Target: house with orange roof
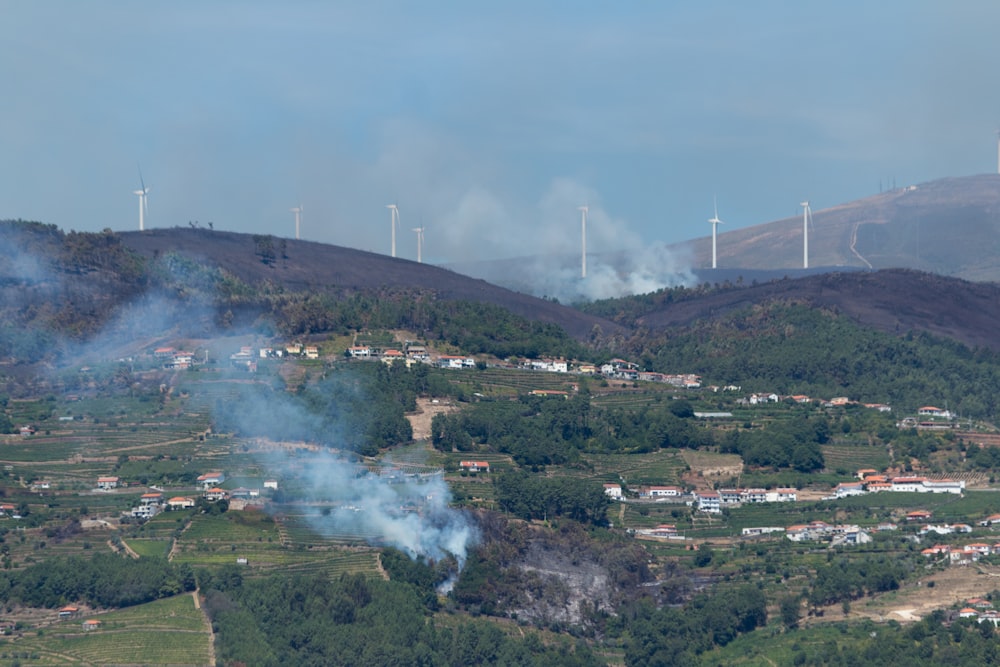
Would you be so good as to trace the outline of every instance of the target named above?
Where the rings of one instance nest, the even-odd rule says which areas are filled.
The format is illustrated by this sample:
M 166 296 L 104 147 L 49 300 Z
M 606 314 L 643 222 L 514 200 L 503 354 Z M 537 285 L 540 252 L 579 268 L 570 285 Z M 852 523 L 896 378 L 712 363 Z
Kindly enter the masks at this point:
M 192 508 L 196 505 L 195 500 L 189 497 L 172 497 L 167 502 L 167 506 L 171 509 L 185 509 Z
M 226 479 L 224 473 L 213 471 L 199 476 L 196 482 L 206 488 L 217 486 L 223 483 Z
M 223 489 L 216 487 L 217 488 L 212 488 L 205 491 L 204 496 L 207 500 L 212 501 L 224 500 L 228 497 L 228 493 Z
M 932 517 L 932 512 L 924 510 L 915 510 L 908 513 L 905 517 L 907 521 L 921 521 L 929 519 Z
M 84 631 L 91 631 L 99 629 L 102 623 L 99 619 L 87 619 L 82 622 L 82 627 Z
M 118 476 L 99 476 L 97 482 L 97 488 L 103 490 L 110 490 L 118 487 L 120 480 Z
M 144 505 L 160 505 L 163 501 L 163 493 L 159 492 L 151 492 L 143 494 L 140 498 L 140 503 Z
M 481 472 L 490 472 L 490 464 L 486 461 L 460 461 L 460 469 L 464 472 L 476 473 Z

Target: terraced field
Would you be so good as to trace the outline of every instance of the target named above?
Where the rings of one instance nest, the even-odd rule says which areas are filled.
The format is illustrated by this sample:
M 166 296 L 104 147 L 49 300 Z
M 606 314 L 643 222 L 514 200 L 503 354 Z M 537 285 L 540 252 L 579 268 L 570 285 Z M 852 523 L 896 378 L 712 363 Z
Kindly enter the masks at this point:
M 211 635 L 201 610 L 196 608 L 191 593 L 173 597 L 117 611 L 58 622 L 44 629 L 44 635 L 29 633 L 17 638 L 0 638 L 0 652 L 10 650 L 37 655 L 26 663 L 46 667 L 50 665 L 135 665 L 148 664 L 203 667 L 212 663 Z M 89 631 L 83 630 L 82 621 L 89 618 L 101 620 L 101 628 Z
M 824 457 L 826 471 L 847 471 L 849 475 L 862 468 L 873 468 L 877 470 L 883 470 L 889 465 L 889 454 L 885 445 L 870 445 L 866 443 L 854 443 L 846 444 L 841 443 L 824 445 L 820 447 Z

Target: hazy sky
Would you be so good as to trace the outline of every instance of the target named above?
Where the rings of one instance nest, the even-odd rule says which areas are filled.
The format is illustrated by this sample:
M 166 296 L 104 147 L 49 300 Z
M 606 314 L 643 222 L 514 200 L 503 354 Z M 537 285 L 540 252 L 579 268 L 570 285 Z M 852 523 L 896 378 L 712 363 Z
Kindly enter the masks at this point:
M 304 205 L 302 238 L 389 253 L 389 203 L 398 202 L 403 229 L 398 238 L 398 256 L 414 258 L 416 225 L 426 226 L 425 262 L 527 255 L 560 247 L 578 252 L 579 205 L 590 204 L 590 247 L 595 251 L 679 241 L 709 235 L 713 194 L 726 225 L 719 232 L 798 214 L 800 200 L 810 198 L 815 210 L 878 192 L 883 187 L 996 170 L 1000 98 L 995 71 L 1000 59 L 1000 2 L 983 1 L 689 2 L 228 2 L 0 1 L 0 218 L 40 219 L 68 230 L 137 229 L 139 166 L 150 189 L 148 227 L 214 223 L 215 229 L 295 236 L 291 205 Z

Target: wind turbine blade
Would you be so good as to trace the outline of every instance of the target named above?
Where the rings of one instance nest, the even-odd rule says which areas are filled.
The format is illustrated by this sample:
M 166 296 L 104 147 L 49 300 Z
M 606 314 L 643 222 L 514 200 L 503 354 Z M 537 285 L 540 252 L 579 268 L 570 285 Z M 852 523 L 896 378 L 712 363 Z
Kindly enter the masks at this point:
M 141 166 L 137 163 L 138 175 L 139 173 L 140 181 L 140 185 L 143 192 L 146 192 L 146 187 L 145 187 L 143 178 L 141 170 Z

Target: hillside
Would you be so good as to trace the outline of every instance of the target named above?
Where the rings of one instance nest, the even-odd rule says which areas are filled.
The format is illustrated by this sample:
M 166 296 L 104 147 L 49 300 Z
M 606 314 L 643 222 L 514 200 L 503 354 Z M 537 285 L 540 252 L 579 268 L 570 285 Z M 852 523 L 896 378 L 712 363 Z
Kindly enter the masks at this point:
M 811 267 L 850 267 L 861 269 L 908 268 L 979 281 L 1000 281 L 1000 264 L 996 260 L 1000 239 L 1000 174 L 986 174 L 942 179 L 897 189 L 824 209 L 813 210 L 809 241 Z M 718 266 L 722 269 L 741 268 L 759 270 L 802 269 L 803 219 L 799 216 L 719 233 L 718 239 Z M 711 263 L 711 237 L 707 236 L 672 248 L 692 253 L 694 267 L 708 267 Z M 700 275 L 710 281 L 711 269 L 699 269 Z
M 719 228 L 717 269 L 711 269 L 711 235 L 706 235 L 689 241 L 619 253 L 589 254 L 592 265 L 604 267 L 603 279 L 614 273 L 613 284 L 624 294 L 644 291 L 629 288 L 637 283 L 634 276 L 654 276 L 660 286 L 709 283 L 765 281 L 830 272 L 906 268 L 976 281 L 1000 281 L 1000 264 L 996 260 L 1000 246 L 1000 174 L 947 178 L 896 189 L 850 202 L 813 210 L 809 239 L 809 269 L 803 269 L 803 220 L 801 215 L 735 229 Z M 578 272 L 579 256 L 566 255 L 550 257 L 524 257 L 490 261 L 449 263 L 449 268 L 508 287 L 536 294 L 557 294 L 569 300 L 605 298 L 604 289 L 592 278 L 561 287 L 551 284 L 551 276 L 574 277 Z
M 831 273 L 712 291 L 700 296 L 657 303 L 653 298 L 631 322 L 623 318 L 622 324 L 634 325 L 654 331 L 688 326 L 697 321 L 718 318 L 737 310 L 776 301 L 794 302 L 839 313 L 859 325 L 894 334 L 926 332 L 974 347 L 986 347 L 1000 352 L 1000 340 L 996 336 L 996 323 L 1000 317 L 1000 285 L 974 282 L 904 269 L 893 269 L 874 272 Z
M 119 233 L 123 244 L 149 260 L 169 251 L 224 269 L 250 284 L 274 283 L 291 292 L 307 292 L 333 288 L 350 292 L 362 292 L 387 288 L 430 290 L 440 299 L 491 303 L 533 321 L 555 324 L 579 340 L 587 340 L 596 325 L 607 334 L 620 333 L 620 328 L 611 323 L 552 302 L 502 288 L 489 283 L 430 265 L 349 248 L 305 241 L 200 229 L 173 228 Z M 272 261 L 262 261 L 261 246 L 269 245 L 274 256 Z

